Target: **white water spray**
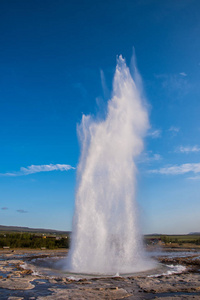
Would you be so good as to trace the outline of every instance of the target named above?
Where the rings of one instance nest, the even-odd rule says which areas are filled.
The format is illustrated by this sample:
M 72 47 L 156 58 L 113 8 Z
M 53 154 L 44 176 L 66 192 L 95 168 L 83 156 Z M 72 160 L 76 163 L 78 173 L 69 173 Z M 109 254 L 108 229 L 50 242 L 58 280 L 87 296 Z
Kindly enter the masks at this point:
M 131 273 L 144 270 L 149 268 L 145 259 L 142 243 L 142 238 L 138 228 L 137 215 L 137 206 L 135 200 L 136 168 L 134 160 L 141 152 L 143 148 L 143 138 L 149 125 L 147 111 L 141 99 L 140 93 L 122 56 L 119 56 L 117 63 L 113 84 L 113 93 L 112 98 L 108 102 L 107 114 L 105 119 L 101 121 L 96 121 L 90 116 L 83 115 L 81 124 L 79 128 L 79 133 L 82 146 L 82 152 L 80 162 L 78 168 L 78 183 L 76 197 L 76 205 L 73 226 L 72 244 L 69 253 L 67 263 L 67 267 L 71 272 L 101 274 Z

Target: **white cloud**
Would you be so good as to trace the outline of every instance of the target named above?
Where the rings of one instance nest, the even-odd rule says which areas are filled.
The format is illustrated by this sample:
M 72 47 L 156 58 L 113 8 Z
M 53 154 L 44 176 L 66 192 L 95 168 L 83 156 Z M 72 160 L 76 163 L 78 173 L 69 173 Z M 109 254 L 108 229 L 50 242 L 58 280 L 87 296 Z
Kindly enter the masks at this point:
M 178 127 L 172 126 L 167 130 L 175 133 L 178 133 L 180 130 L 180 128 Z
M 188 75 L 184 72 L 180 72 L 179 74 L 182 76 L 186 77 Z
M 174 151 L 176 152 L 187 153 L 187 154 L 191 152 L 198 152 L 200 151 L 200 147 L 199 147 L 195 145 L 196 146 L 187 146 L 183 147 L 185 146 L 181 146 Z
M 166 167 L 158 169 L 150 170 L 149 173 L 154 173 L 170 175 L 174 175 L 185 174 L 191 172 L 196 173 L 200 173 L 200 163 L 186 163 L 188 164 L 177 165 Z
M 140 157 L 138 161 L 140 163 L 144 163 L 156 161 L 160 161 L 162 158 L 162 156 L 161 155 L 156 153 L 152 155 L 150 150 L 149 152 L 143 153 Z
M 154 139 L 162 137 L 161 136 L 162 131 L 159 129 L 151 131 L 148 133 L 148 136 L 152 137 Z
M 63 164 L 51 164 L 47 165 L 32 165 L 25 168 L 26 167 L 21 167 L 19 172 L 14 172 L 0 173 L 0 176 L 12 176 L 10 177 L 28 175 L 30 174 L 42 172 L 46 172 L 58 170 L 63 171 L 67 171 L 71 169 L 75 169 L 75 168 L 69 165 Z
M 179 133 L 180 129 L 179 127 L 171 126 L 168 130 L 170 133 L 172 137 L 174 137 Z
M 188 177 L 188 179 L 193 180 L 200 180 L 200 176 L 195 176 L 191 177 Z
M 159 154 L 154 154 L 152 158 L 150 159 L 155 160 L 157 161 L 162 159 L 161 155 Z

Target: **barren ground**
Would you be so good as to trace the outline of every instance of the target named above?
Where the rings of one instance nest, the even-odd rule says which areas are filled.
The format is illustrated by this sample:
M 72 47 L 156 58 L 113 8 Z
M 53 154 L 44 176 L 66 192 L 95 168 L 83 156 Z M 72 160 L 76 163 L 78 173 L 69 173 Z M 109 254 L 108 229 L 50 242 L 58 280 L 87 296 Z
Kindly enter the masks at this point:
M 156 259 L 165 265 L 179 265 L 187 267 L 182 273 L 176 274 L 168 274 L 162 275 L 163 271 L 159 276 L 159 270 L 157 270 L 157 275 L 149 276 L 141 273 L 133 276 L 121 277 L 75 278 L 69 276 L 67 277 L 60 274 L 48 275 L 44 273 L 35 273 L 31 265 L 33 261 L 38 259 L 58 256 L 62 257 L 67 254 L 67 250 L 15 250 L 13 253 L 12 250 L 0 250 L 0 300 L 35 299 L 41 300 L 68 299 L 124 299 L 193 299 L 200 299 L 200 253 L 199 249 L 181 249 L 181 251 L 191 252 L 191 255 L 185 255 L 176 257 L 175 253 L 180 249 L 166 249 L 168 251 L 172 251 L 173 255 L 168 257 L 160 256 Z

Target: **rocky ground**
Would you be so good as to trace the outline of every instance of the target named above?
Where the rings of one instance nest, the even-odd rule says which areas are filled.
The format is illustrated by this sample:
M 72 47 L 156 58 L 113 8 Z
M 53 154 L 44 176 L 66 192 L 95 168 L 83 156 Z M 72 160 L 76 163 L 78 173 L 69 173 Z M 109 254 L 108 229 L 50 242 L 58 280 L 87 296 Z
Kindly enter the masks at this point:
M 176 257 L 165 257 L 161 256 L 157 259 L 162 263 L 168 265 L 179 265 L 183 266 L 182 273 L 178 274 L 170 274 L 170 272 L 159 269 L 150 275 L 141 273 L 134 276 L 120 277 L 106 277 L 73 279 L 73 277 L 66 277 L 59 275 L 53 275 L 37 274 L 30 264 L 34 259 L 52 257 L 57 256 L 61 257 L 66 254 L 66 251 L 31 251 L 18 250 L 14 252 L 3 250 L 0 253 L 0 300 L 35 299 L 39 300 L 72 299 L 76 300 L 85 299 L 145 299 L 200 299 L 200 253 L 194 253 L 190 256 Z

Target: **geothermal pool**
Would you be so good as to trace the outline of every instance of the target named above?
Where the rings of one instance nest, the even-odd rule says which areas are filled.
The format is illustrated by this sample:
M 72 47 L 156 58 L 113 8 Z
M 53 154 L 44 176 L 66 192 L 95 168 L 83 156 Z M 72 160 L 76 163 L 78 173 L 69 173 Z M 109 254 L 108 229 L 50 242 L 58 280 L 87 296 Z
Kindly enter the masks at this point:
M 137 275 L 143 276 L 156 277 L 156 276 L 176 274 L 184 272 L 186 270 L 186 266 L 175 263 L 176 260 L 182 258 L 196 258 L 196 259 L 200 258 L 200 252 L 192 251 L 167 251 L 156 250 L 148 252 L 149 259 L 154 260 L 154 268 L 148 269 L 144 271 L 137 272 L 113 274 L 85 273 L 76 273 L 67 271 L 63 266 L 65 265 L 66 256 L 58 256 L 56 255 L 52 257 L 45 257 L 33 258 L 28 261 L 24 263 L 24 269 L 32 269 L 35 274 L 45 275 L 50 276 L 58 276 L 67 277 L 76 280 L 87 278 L 87 279 L 97 277 L 101 278 L 102 277 L 118 277 L 139 276 Z M 166 258 L 174 260 L 174 263 L 167 264 L 159 263 L 158 259 L 163 259 Z

